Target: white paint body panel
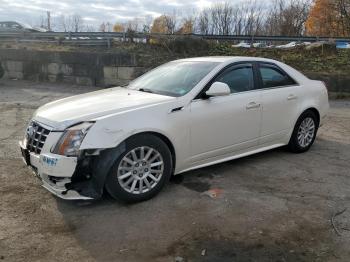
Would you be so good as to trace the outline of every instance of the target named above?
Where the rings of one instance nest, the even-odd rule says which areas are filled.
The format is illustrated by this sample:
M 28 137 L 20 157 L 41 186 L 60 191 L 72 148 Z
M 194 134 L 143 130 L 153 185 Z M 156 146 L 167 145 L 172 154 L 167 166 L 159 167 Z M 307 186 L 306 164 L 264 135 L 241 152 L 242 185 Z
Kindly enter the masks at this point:
M 34 116 L 35 120 L 50 126 L 55 130 L 61 131 L 71 125 L 84 121 L 96 121 L 84 139 L 80 149 L 102 149 L 115 147 L 134 134 L 145 132 L 156 132 L 168 138 L 175 150 L 176 161 L 175 174 L 259 152 L 288 144 L 295 123 L 300 115 L 308 108 L 314 108 L 319 112 L 321 123 L 329 107 L 327 91 L 322 82 L 310 80 L 294 69 L 282 63 L 272 60 L 259 58 L 237 57 L 208 57 L 206 58 L 195 58 L 191 61 L 216 61 L 220 64 L 205 77 L 188 94 L 177 98 L 147 93 L 120 88 L 113 88 L 68 98 L 50 103 L 38 109 Z M 299 85 L 272 89 L 256 90 L 207 99 L 208 100 L 195 99 L 197 95 L 212 78 L 225 67 L 233 63 L 258 61 L 274 63 L 280 67 L 299 83 Z M 50 149 L 57 141 L 62 133 L 58 132 L 50 136 L 42 151 L 42 156 L 32 162 L 44 173 L 49 173 L 57 176 L 70 177 L 75 167 L 76 159 L 53 155 Z M 57 166 L 53 167 L 45 167 L 39 160 L 44 156 L 58 158 Z M 246 107 L 253 102 L 260 106 L 250 109 Z M 183 109 L 171 113 L 175 107 Z M 291 95 L 296 97 L 290 100 Z
M 223 155 L 247 148 L 250 148 L 258 145 L 258 140 L 260 131 L 261 113 L 261 107 L 246 109 L 251 102 L 260 103 L 260 96 L 258 92 L 247 92 L 243 94 L 234 94 L 222 97 L 215 97 L 205 100 L 196 100 L 191 103 L 190 140 L 191 149 L 190 162 L 194 163 L 214 157 Z

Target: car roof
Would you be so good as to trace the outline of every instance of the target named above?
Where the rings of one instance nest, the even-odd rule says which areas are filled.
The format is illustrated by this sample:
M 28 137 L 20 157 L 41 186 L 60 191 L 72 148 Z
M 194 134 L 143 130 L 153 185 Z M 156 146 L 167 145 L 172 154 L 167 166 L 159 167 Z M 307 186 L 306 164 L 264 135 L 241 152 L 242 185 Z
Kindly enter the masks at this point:
M 234 56 L 209 56 L 207 57 L 198 57 L 183 59 L 178 60 L 176 61 L 199 62 L 209 62 L 228 63 L 244 61 L 254 61 L 269 62 L 278 63 L 278 61 L 270 59 L 257 57 Z

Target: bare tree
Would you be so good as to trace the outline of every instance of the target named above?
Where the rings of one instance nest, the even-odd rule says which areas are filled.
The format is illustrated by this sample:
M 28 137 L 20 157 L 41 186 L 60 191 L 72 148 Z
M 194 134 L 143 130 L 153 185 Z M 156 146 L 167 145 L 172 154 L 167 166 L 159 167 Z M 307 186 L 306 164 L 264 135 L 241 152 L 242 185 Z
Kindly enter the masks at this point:
M 105 25 L 105 31 L 108 32 L 112 32 L 112 29 L 113 27 L 111 23 L 107 21 Z
M 274 35 L 278 35 L 293 36 L 302 35 L 305 30 L 305 23 L 308 17 L 310 9 L 311 4 L 311 0 L 295 0 L 291 2 L 287 2 L 283 0 L 275 0 L 273 7 L 269 12 L 266 19 L 264 29 L 264 34 Z
M 99 27 L 99 31 L 104 32 L 106 32 L 106 24 L 103 22 Z
M 233 9 L 233 19 L 232 24 L 233 22 L 233 29 L 232 27 L 233 33 L 233 34 L 238 35 L 242 35 L 243 33 L 243 23 L 245 18 L 243 17 L 245 16 L 242 9 L 243 8 L 237 7 Z
M 210 9 L 213 22 L 215 27 L 215 31 L 219 34 L 223 35 L 227 35 L 231 32 L 232 28 L 232 26 L 233 6 L 231 5 L 227 2 L 223 3 L 218 3 L 216 4 Z
M 255 0 L 251 0 L 246 3 L 239 5 L 233 5 L 228 2 L 222 3 L 218 3 L 207 9 L 205 9 L 199 14 L 197 27 L 199 32 L 203 34 L 216 34 L 227 35 L 234 34 L 238 35 L 245 34 L 256 34 L 261 31 L 263 23 L 263 12 L 262 5 Z
M 142 28 L 142 32 L 145 33 L 150 33 L 152 24 L 153 22 L 153 17 L 151 15 L 147 15 L 141 20 L 143 21 Z
M 39 19 L 40 19 L 40 26 L 41 28 L 45 28 L 45 19 L 43 15 L 41 15 Z
M 57 27 L 61 30 L 65 32 L 80 32 L 86 30 L 83 20 L 81 16 L 77 14 L 73 14 L 75 15 L 67 15 L 69 16 L 62 15 L 58 17 L 57 22 Z
M 89 32 L 95 32 L 96 30 L 94 25 L 85 25 L 84 29 L 85 27 L 84 31 Z
M 83 21 L 82 17 L 78 14 L 74 14 L 72 17 L 72 21 L 74 30 L 74 32 L 78 32 L 82 31 L 83 27 Z
M 58 26 L 60 31 L 67 32 L 69 31 L 69 24 L 67 20 L 67 17 L 63 15 L 62 15 L 58 17 Z
M 39 19 L 39 27 L 47 29 L 49 31 L 53 30 L 52 29 L 52 25 L 51 12 L 49 11 L 47 11 L 45 15 L 41 15 Z
M 219 14 L 220 10 L 218 6 L 214 7 L 212 7 L 209 9 L 211 22 L 210 33 L 213 34 L 220 34 L 219 25 Z
M 209 11 L 208 9 L 204 9 L 199 15 L 197 21 L 198 21 L 198 25 L 197 26 L 200 33 L 205 35 L 209 34 L 210 30 L 210 18 Z
M 136 33 L 139 32 L 141 27 L 142 21 L 140 18 L 135 18 L 131 20 L 129 20 L 126 24 L 126 31 L 128 38 L 130 42 L 134 42 L 135 40 Z
M 239 22 L 239 34 L 254 35 L 256 35 L 260 33 L 262 27 L 263 21 L 263 11 L 261 3 L 259 4 L 257 0 L 251 0 L 243 4 L 240 8 L 239 6 L 238 16 L 237 18 Z
M 51 31 L 51 12 L 49 11 L 47 11 L 47 30 L 50 31 Z
M 350 0 L 335 0 L 335 9 L 336 7 L 339 13 L 339 17 L 340 21 L 339 21 L 342 27 L 343 31 L 343 35 L 350 35 Z

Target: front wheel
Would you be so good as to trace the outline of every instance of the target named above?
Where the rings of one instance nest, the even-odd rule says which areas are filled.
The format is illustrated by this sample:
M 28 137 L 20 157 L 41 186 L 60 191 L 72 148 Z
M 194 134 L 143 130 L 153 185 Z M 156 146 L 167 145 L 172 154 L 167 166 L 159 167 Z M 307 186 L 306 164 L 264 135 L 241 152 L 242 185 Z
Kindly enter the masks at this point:
M 170 151 L 167 145 L 159 137 L 152 135 L 140 135 L 131 138 L 126 141 L 126 149 L 124 153 L 119 156 L 109 173 L 105 186 L 110 195 L 115 198 L 127 202 L 137 202 L 147 200 L 158 194 L 171 175 L 172 169 L 172 159 Z
M 315 140 L 318 129 L 319 124 L 315 113 L 309 110 L 303 113 L 299 118 L 296 124 L 291 137 L 290 141 L 288 145 L 289 150 L 296 153 L 300 153 L 308 151 L 313 144 Z

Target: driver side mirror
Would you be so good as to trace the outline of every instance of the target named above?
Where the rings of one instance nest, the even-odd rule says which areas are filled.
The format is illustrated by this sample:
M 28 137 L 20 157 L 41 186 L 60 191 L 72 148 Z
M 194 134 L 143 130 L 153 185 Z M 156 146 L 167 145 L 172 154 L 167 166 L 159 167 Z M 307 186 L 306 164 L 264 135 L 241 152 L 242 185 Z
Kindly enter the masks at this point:
M 210 87 L 205 93 L 208 97 L 223 96 L 230 95 L 231 93 L 231 91 L 229 87 L 226 83 L 218 82 L 214 82 Z

